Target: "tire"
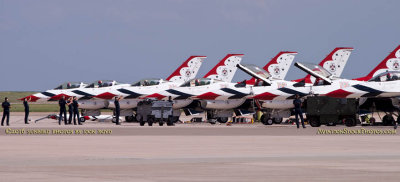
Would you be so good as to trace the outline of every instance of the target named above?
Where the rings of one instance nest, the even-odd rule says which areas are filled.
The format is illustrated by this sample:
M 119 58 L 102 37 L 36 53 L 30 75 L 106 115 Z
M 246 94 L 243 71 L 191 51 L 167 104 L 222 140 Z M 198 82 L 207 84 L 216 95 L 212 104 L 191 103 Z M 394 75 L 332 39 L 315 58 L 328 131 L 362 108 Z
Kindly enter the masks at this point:
M 148 121 L 147 121 L 149 126 L 152 126 L 154 121 L 153 117 L 148 117 Z
M 309 117 L 309 124 L 313 127 L 320 127 L 321 125 L 320 120 L 319 122 L 319 118 L 315 117 Z
M 283 118 L 273 118 L 274 123 L 277 124 L 281 124 L 283 120 Z
M 357 123 L 356 122 L 354 119 L 355 118 L 346 118 L 345 121 L 345 125 L 348 127 L 356 126 Z
M 272 118 L 268 118 L 266 121 L 266 125 L 272 125 L 274 122 Z
M 142 117 L 139 121 L 140 121 L 139 124 L 140 122 L 140 126 L 144 126 L 145 124 L 145 120 L 144 122 Z
M 133 115 L 131 116 L 125 116 L 125 121 L 128 122 L 134 122 L 135 121 L 135 117 Z
M 159 126 L 163 126 L 164 125 L 164 121 L 159 121 Z
M 112 119 L 112 123 L 116 123 L 116 118 L 114 116 Z
M 79 120 L 81 122 L 85 122 L 87 120 L 83 117 L 80 117 Z
M 228 117 L 219 117 L 218 116 L 217 121 L 221 123 L 226 123 L 228 121 Z
M 266 125 L 266 121 L 267 119 L 266 115 L 263 114 L 260 119 L 260 122 L 265 125 Z
M 392 126 L 394 121 L 395 121 L 393 117 L 394 116 L 392 116 L 388 114 L 384 116 L 382 120 L 384 126 Z

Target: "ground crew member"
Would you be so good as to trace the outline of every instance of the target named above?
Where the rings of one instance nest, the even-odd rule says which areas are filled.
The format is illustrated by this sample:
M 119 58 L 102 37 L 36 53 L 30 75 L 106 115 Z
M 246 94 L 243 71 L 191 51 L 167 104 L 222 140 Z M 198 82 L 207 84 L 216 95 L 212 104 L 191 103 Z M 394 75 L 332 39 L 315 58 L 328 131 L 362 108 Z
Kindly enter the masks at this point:
M 5 101 L 2 104 L 3 111 L 3 115 L 1 125 L 4 126 L 4 120 L 6 116 L 7 118 L 6 123 L 8 127 L 9 125 L 10 110 L 11 106 L 9 102 L 8 103 L 8 99 L 9 98 L 5 97 Z
M 28 98 L 30 99 L 24 98 L 23 104 L 24 106 L 25 116 L 24 118 L 25 124 L 29 124 L 28 122 L 29 110 L 29 106 L 28 102 L 32 101 L 31 100 L 31 97 Z
M 63 116 L 62 116 L 64 113 L 64 121 L 65 125 L 67 125 L 66 110 L 65 104 L 66 106 L 65 96 L 61 96 L 63 97 L 59 100 L 60 111 L 59 118 L 59 125 L 61 125 L 61 121 Z
M 303 128 L 306 128 L 304 124 L 303 114 L 302 112 L 301 105 L 302 107 L 302 102 L 299 98 L 299 96 L 300 95 L 296 94 L 293 103 L 295 107 L 295 116 L 297 128 L 299 128 L 299 123 L 298 116 L 300 116 L 301 121 Z
M 73 102 L 73 117 L 74 125 L 76 125 L 76 123 L 75 116 L 76 116 L 78 121 L 78 125 L 82 125 L 81 121 L 80 123 L 79 109 L 79 105 L 77 101 L 77 97 L 75 95 Z
M 115 97 L 115 102 L 114 100 L 115 107 L 115 111 L 116 125 L 121 125 L 119 122 L 120 111 L 120 107 L 119 102 L 122 98 L 121 96 L 119 97 Z
M 71 97 L 69 98 L 68 99 L 67 103 L 69 116 L 68 120 L 68 124 L 72 124 L 73 110 L 73 97 Z

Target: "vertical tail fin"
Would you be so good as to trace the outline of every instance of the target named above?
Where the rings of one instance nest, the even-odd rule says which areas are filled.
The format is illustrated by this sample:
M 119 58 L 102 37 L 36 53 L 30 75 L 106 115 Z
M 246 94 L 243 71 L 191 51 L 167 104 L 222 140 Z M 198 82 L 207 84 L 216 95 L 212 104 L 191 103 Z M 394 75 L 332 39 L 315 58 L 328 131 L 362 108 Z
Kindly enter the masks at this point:
M 227 82 L 231 82 L 235 73 L 237 69 L 236 65 L 240 63 L 244 54 L 228 54 L 213 68 L 203 77 L 206 78 L 212 78 L 221 80 Z
M 294 59 L 297 52 L 290 52 L 284 51 L 286 52 L 281 52 L 279 53 L 266 64 L 263 68 L 263 69 L 267 71 L 271 74 L 273 78 L 280 79 L 284 79 Z
M 364 77 L 353 79 L 356 80 L 363 81 L 367 81 L 379 74 L 388 71 L 399 71 L 400 69 L 400 45 L 394 49 L 385 59 L 366 76 Z
M 340 77 L 349 58 L 351 53 L 354 49 L 350 47 L 337 47 L 322 61 L 321 61 L 319 65 L 321 66 L 331 73 L 332 75 L 336 77 Z
M 351 53 L 354 49 L 350 47 L 337 47 L 324 58 L 319 64 L 321 66 L 331 73 L 332 75 L 336 77 L 340 77 L 349 58 L 351 54 Z M 293 80 L 292 81 L 296 82 L 305 81 L 305 83 L 314 83 L 315 79 L 312 75 L 308 75 L 307 76 L 301 79 Z
M 204 59 L 207 57 L 205 56 L 190 56 L 187 60 L 170 75 L 166 80 L 176 82 L 185 82 L 191 79 L 194 79 L 196 76 Z

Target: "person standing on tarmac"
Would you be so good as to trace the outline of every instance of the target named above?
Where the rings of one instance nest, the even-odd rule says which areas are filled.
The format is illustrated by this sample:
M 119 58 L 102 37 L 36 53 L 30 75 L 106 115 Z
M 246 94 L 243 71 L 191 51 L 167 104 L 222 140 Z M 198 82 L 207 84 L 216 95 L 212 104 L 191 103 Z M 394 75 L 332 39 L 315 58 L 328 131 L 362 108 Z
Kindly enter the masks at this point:
M 65 96 L 62 96 L 62 97 L 59 101 L 60 112 L 59 117 L 59 125 L 61 125 L 61 121 L 63 117 L 62 115 L 64 114 L 64 122 L 66 126 L 67 124 L 66 109 L 66 108 L 65 104 L 66 106 Z
M 296 94 L 293 103 L 295 107 L 295 116 L 297 128 L 299 128 L 299 122 L 298 117 L 300 117 L 303 129 L 304 128 L 306 128 L 304 124 L 303 114 L 302 111 L 301 107 L 302 105 L 302 101 L 298 98 L 300 98 L 298 94 Z
M 6 123 L 8 127 L 9 125 L 10 110 L 11 106 L 9 102 L 8 103 L 8 99 L 9 98 L 5 97 L 5 101 L 2 104 L 3 111 L 3 115 L 1 123 L 1 126 L 4 126 L 4 120 L 6 116 L 7 118 Z
M 71 98 L 68 98 L 67 103 L 66 103 L 68 107 L 68 111 L 69 115 L 68 120 L 68 124 L 72 124 L 73 110 L 73 97 L 69 97 Z
M 121 125 L 119 122 L 120 111 L 120 107 L 119 102 L 122 98 L 121 96 L 119 97 L 116 96 L 115 99 L 114 103 L 115 107 L 115 111 L 116 125 Z
M 73 117 L 74 125 L 76 125 L 76 123 L 75 116 L 76 116 L 78 121 L 78 125 L 82 125 L 81 121 L 80 123 L 79 109 L 79 105 L 77 101 L 77 97 L 75 96 L 73 100 L 73 105 L 72 103 L 73 107 Z
M 24 99 L 23 104 L 24 106 L 25 116 L 24 118 L 25 124 L 29 124 L 28 120 L 29 112 L 29 106 L 28 102 L 32 101 L 31 100 L 31 96 L 29 99 L 25 98 Z

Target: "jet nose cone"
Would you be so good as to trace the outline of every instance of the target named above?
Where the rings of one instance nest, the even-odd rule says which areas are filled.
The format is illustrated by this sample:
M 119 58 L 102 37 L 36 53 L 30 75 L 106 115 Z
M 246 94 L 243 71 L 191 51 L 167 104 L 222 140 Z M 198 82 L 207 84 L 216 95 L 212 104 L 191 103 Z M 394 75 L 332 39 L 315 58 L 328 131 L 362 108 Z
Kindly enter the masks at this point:
M 166 97 L 166 96 L 156 93 L 149 95 L 144 98 L 155 98 L 159 100 L 160 100 Z
M 221 96 L 212 92 L 208 92 L 194 97 L 195 98 L 207 100 L 214 100 L 218 97 Z
M 93 96 L 97 98 L 109 100 L 116 96 L 118 96 L 109 92 L 106 92 L 95 96 Z

